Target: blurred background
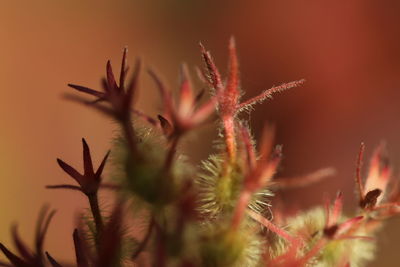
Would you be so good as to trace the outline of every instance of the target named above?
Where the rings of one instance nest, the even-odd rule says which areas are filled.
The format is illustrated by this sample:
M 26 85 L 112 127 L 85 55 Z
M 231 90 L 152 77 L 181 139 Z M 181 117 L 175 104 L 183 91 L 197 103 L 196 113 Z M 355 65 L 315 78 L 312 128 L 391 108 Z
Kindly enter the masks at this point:
M 304 86 L 275 96 L 274 100 L 259 106 L 249 116 L 256 137 L 266 121 L 274 123 L 277 129 L 277 142 L 284 145 L 284 159 L 279 176 L 295 176 L 328 166 L 336 167 L 337 176 L 308 188 L 283 192 L 283 198 L 288 209 L 307 208 L 321 203 L 325 191 L 332 197 L 338 189 L 344 190 L 346 206 L 350 212 L 355 202 L 353 184 L 356 158 L 360 142 L 365 142 L 367 159 L 381 140 L 386 140 L 397 180 L 400 167 L 400 128 L 399 124 L 400 104 L 400 2 L 395 0 L 381 1 L 366 0 L 342 1 L 265 1 L 166 0 L 66 1 L 36 0 L 3 2 L 0 11 L 0 93 L 0 241 L 10 245 L 10 226 L 16 221 L 23 236 L 32 239 L 34 226 L 39 209 L 46 202 L 58 211 L 47 236 L 46 246 L 51 254 L 58 259 L 71 259 L 73 255 L 71 233 L 79 210 L 86 207 L 85 198 L 74 192 L 45 190 L 44 185 L 71 182 L 56 164 L 56 158 L 60 157 L 72 165 L 81 168 L 81 137 L 87 138 L 97 165 L 110 146 L 117 128 L 114 123 L 85 107 L 63 100 L 62 95 L 70 89 L 65 85 L 70 82 L 98 88 L 100 78 L 104 74 L 106 60 L 110 58 L 115 67 L 119 64 L 123 47 L 128 45 L 130 62 L 140 55 L 147 66 L 152 66 L 160 72 L 169 85 L 177 86 L 179 64 L 185 61 L 191 66 L 202 65 L 197 42 L 202 41 L 212 53 L 222 72 L 226 70 L 228 39 L 233 34 L 236 38 L 241 63 L 242 85 L 247 98 L 271 86 L 302 78 L 308 80 Z M 399 220 L 394 218 L 380 235 L 377 263 L 370 266 L 393 266 L 400 240 Z M 138 107 L 153 116 L 160 107 L 155 88 L 143 72 Z M 189 136 L 195 160 L 204 159 L 211 150 L 210 140 L 215 136 L 211 126 L 201 129 L 201 135 Z

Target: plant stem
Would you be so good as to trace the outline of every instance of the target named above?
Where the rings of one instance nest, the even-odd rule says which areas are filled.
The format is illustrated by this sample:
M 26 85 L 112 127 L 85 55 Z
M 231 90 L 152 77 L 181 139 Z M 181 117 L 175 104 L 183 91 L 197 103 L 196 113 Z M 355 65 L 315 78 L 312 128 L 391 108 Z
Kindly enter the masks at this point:
M 256 213 L 256 212 L 249 210 L 247 210 L 247 212 L 249 215 L 249 216 L 263 225 L 268 229 L 287 241 L 291 243 L 292 245 L 299 241 L 298 240 L 290 234 L 284 230 L 273 224 L 272 222 L 265 218 L 261 215 Z
M 127 143 L 131 153 L 132 153 L 132 156 L 136 156 L 137 154 L 137 145 L 136 147 L 137 142 L 135 134 L 130 118 L 128 118 L 123 120 L 122 119 L 121 123 L 125 136 Z
M 247 208 L 249 202 L 251 198 L 251 193 L 248 191 L 242 191 L 241 195 L 240 193 L 239 199 L 235 208 L 232 221 L 232 228 L 236 230 L 239 226 L 241 221 L 242 221 L 244 214 Z
M 146 234 L 143 240 L 139 245 L 137 249 L 134 253 L 131 258 L 133 260 L 139 256 L 140 254 L 145 248 L 147 244 L 150 239 L 153 228 L 155 224 L 155 221 L 153 215 L 152 217 L 149 224 Z
M 94 220 L 96 228 L 96 243 L 98 246 L 101 233 L 102 235 L 103 226 L 103 222 L 102 217 L 100 211 L 98 200 L 98 196 L 97 193 L 95 193 L 93 194 L 87 195 L 89 200 L 91 210 Z
M 358 186 L 358 190 L 360 201 L 360 202 L 364 200 L 364 190 L 362 182 L 361 173 L 362 163 L 365 147 L 364 143 L 361 143 L 357 160 L 356 175 L 356 185 Z
M 317 241 L 317 242 L 303 257 L 299 263 L 299 266 L 306 266 L 307 263 L 320 252 L 327 243 L 327 240 L 324 238 Z
M 228 117 L 223 119 L 223 122 L 226 147 L 229 160 L 228 162 L 231 163 L 235 161 L 236 157 L 236 145 L 234 123 L 233 117 Z
M 172 142 L 171 143 L 170 147 L 167 153 L 165 161 L 164 170 L 167 172 L 169 172 L 172 166 L 173 161 L 180 138 L 178 135 L 177 137 L 173 138 Z
M 156 256 L 154 260 L 154 266 L 162 267 L 166 266 L 166 245 L 165 234 L 163 231 L 163 230 L 157 222 L 155 222 L 156 237 L 157 243 L 156 241 L 156 246 L 155 250 Z

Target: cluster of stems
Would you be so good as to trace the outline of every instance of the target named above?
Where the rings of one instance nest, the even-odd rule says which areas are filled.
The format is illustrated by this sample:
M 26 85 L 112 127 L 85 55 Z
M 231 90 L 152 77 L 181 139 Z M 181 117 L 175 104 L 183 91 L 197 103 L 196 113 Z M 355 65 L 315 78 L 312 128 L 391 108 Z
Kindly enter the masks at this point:
M 226 78 L 221 75 L 209 51 L 200 43 L 204 68 L 197 77 L 209 88 L 209 99 L 203 100 L 204 91 L 195 92 L 186 64 L 181 66 L 179 87 L 176 93 L 168 88 L 156 72 L 150 69 L 147 72 L 154 82 L 161 97 L 163 109 L 155 119 L 134 107 L 134 100 L 138 87 L 141 62 L 136 60 L 131 79 L 127 82 L 128 72 L 127 49 L 124 50 L 118 83 L 109 60 L 106 65 L 106 76 L 102 81 L 102 91 L 79 85 L 67 84 L 73 89 L 89 96 L 93 99 L 72 95 L 70 99 L 96 109 L 118 123 L 121 135 L 113 152 L 115 174 L 119 178 L 104 183 L 103 174 L 110 151 L 103 158 L 97 170 L 93 167 L 92 156 L 87 141 L 83 137 L 83 174 L 62 160 L 56 159 L 60 168 L 74 180 L 75 184 L 47 185 L 48 189 L 66 189 L 81 193 L 87 198 L 90 209 L 89 219 L 82 217 L 72 235 L 78 267 L 132 266 L 177 266 L 181 267 L 214 266 L 281 266 L 294 267 L 317 266 L 360 266 L 372 258 L 361 250 L 371 249 L 375 233 L 384 220 L 400 213 L 400 190 L 398 186 L 390 187 L 392 170 L 383 144 L 374 152 L 365 183 L 362 178 L 363 143 L 357 160 L 356 177 L 358 200 L 357 211 L 351 216 L 343 215 L 343 195 L 339 191 L 332 205 L 328 200 L 315 210 L 288 217 L 270 205 L 271 191 L 308 185 L 334 174 L 332 168 L 325 168 L 301 177 L 282 178 L 276 177 L 282 158 L 282 146 L 274 144 L 274 128 L 266 124 L 257 146 L 249 127 L 241 115 L 244 111 L 250 112 L 255 104 L 265 101 L 277 93 L 304 84 L 304 79 L 272 87 L 249 99 L 242 100 L 239 65 L 235 41 L 232 37 L 229 44 L 229 60 Z M 51 266 L 56 267 L 71 265 L 59 261 L 43 248 L 44 238 L 55 211 L 44 208 L 39 217 L 35 237 L 35 247 L 33 251 L 20 239 L 16 226 L 11 230 L 17 253 L 13 252 L 0 243 L 0 249 L 10 263 L 0 261 L 0 266 L 37 267 Z M 221 135 L 219 150 L 202 164 L 201 170 L 195 171 L 181 158 L 180 143 L 187 134 L 215 118 L 214 113 L 218 119 Z M 109 216 L 100 208 L 99 189 L 113 190 L 117 200 Z M 146 227 L 138 231 L 127 214 L 146 222 Z M 127 231 L 128 227 L 134 227 L 134 234 Z M 270 210 L 277 214 L 273 221 Z

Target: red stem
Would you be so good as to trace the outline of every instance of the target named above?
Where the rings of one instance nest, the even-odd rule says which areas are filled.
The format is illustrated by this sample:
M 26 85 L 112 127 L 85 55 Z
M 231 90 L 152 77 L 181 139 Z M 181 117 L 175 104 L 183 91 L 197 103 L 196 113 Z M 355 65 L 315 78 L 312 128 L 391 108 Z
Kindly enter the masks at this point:
M 275 225 L 269 220 L 260 215 L 253 211 L 249 210 L 247 211 L 251 218 L 252 218 L 260 223 L 265 226 L 265 227 L 279 236 L 292 244 L 294 244 L 298 242 L 298 241 L 299 240 L 292 236 L 284 230 Z
M 232 224 L 232 228 L 235 230 L 239 227 L 240 223 L 242 220 L 246 210 L 249 202 L 251 198 L 251 193 L 248 191 L 242 191 L 242 193 L 241 193 L 233 215 Z
M 239 104 L 237 108 L 238 111 L 240 111 L 247 107 L 251 106 L 266 99 L 271 97 L 274 93 L 281 92 L 288 89 L 299 86 L 305 82 L 305 79 L 300 79 L 302 80 L 294 81 L 277 86 L 271 88 L 266 90 L 260 94 L 252 98 L 247 100 L 244 102 Z
M 224 134 L 227 152 L 230 162 L 234 162 L 236 157 L 236 145 L 235 136 L 234 121 L 233 117 L 232 117 L 223 118 L 223 120 Z
M 356 174 L 356 182 L 358 186 L 358 188 L 360 200 L 361 202 L 364 198 L 364 191 L 361 176 L 362 161 L 365 148 L 365 147 L 364 143 L 361 143 L 357 161 Z

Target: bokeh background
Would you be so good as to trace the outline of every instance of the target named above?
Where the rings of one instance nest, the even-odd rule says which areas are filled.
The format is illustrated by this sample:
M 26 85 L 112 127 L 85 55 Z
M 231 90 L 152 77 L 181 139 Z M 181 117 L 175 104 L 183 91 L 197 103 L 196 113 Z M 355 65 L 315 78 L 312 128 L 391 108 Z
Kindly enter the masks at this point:
M 226 69 L 228 39 L 233 34 L 236 38 L 241 61 L 242 85 L 248 97 L 274 85 L 302 78 L 308 79 L 304 86 L 276 96 L 274 100 L 260 106 L 249 116 L 255 133 L 259 132 L 265 120 L 274 123 L 278 131 L 277 141 L 284 145 L 284 160 L 279 176 L 290 176 L 303 174 L 321 167 L 332 166 L 337 169 L 337 176 L 305 189 L 283 192 L 288 209 L 307 208 L 322 202 L 324 191 L 333 196 L 338 189 L 344 190 L 348 211 L 355 204 L 353 182 L 357 151 L 361 140 L 367 144 L 367 157 L 381 140 L 386 140 L 397 179 L 400 168 L 400 103 L 400 2 L 395 0 L 379 1 L 368 0 L 336 1 L 269 1 L 211 0 L 83 1 L 75 0 L 65 1 L 38 0 L 34 1 L 2 1 L 0 12 L 0 241 L 10 244 L 9 230 L 12 223 L 18 222 L 22 235 L 31 240 L 37 213 L 44 202 L 59 210 L 48 232 L 46 247 L 58 259 L 69 259 L 73 258 L 71 234 L 78 210 L 86 207 L 85 199 L 73 192 L 44 190 L 46 184 L 68 182 L 68 178 L 56 164 L 55 157 L 60 157 L 75 166 L 81 163 L 81 137 L 87 137 L 97 164 L 109 148 L 117 126 L 94 111 L 62 99 L 62 95 L 69 90 L 65 84 L 69 82 L 97 87 L 104 72 L 106 59 L 111 59 L 115 66 L 119 64 L 122 48 L 128 45 L 130 62 L 140 55 L 147 66 L 152 66 L 161 72 L 170 85 L 176 85 L 179 64 L 184 61 L 193 66 L 201 64 L 197 42 L 202 41 L 211 52 L 222 71 Z M 397 266 L 398 243 L 400 239 L 399 220 L 394 218 L 380 235 L 377 261 L 370 266 Z M 142 75 L 139 108 L 150 114 L 156 114 L 160 106 L 155 89 L 146 75 Z M 203 159 L 211 149 L 209 142 L 214 134 L 207 126 L 198 136 L 191 136 L 191 145 L 195 160 Z

